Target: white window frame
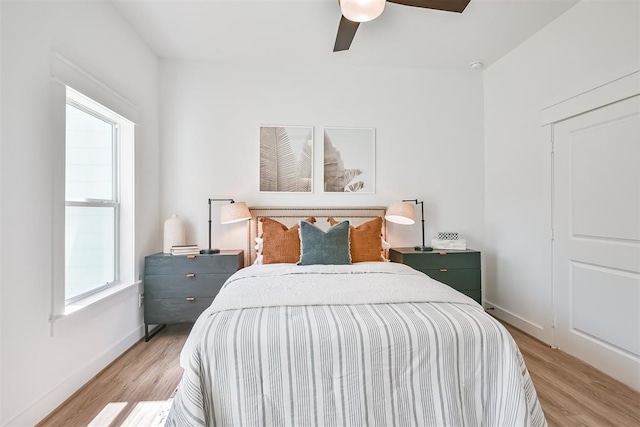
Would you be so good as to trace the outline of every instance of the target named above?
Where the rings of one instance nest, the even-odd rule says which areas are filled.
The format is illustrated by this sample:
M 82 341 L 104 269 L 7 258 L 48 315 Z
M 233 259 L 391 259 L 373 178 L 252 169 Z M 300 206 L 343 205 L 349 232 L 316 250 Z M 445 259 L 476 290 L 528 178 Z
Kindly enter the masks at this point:
M 55 322 L 67 318 L 76 318 L 75 313 L 85 313 L 89 316 L 94 316 L 111 305 L 137 294 L 140 283 L 136 258 L 135 237 L 135 149 L 136 123 L 140 117 L 138 107 L 72 62 L 55 52 L 52 56 L 52 116 L 53 124 L 51 136 L 53 148 L 52 155 L 53 168 L 52 191 L 53 230 L 51 238 L 52 265 L 50 331 L 53 337 Z M 92 100 L 100 105 L 110 114 L 115 114 L 124 119 L 119 128 L 120 143 L 118 147 L 119 163 L 118 172 L 119 180 L 118 245 L 119 251 L 117 259 L 119 273 L 117 281 L 112 285 L 68 303 L 65 299 L 65 216 L 66 204 L 65 189 L 66 183 L 65 166 L 66 130 L 65 132 L 67 96 L 68 91 L 74 91 L 78 96 Z

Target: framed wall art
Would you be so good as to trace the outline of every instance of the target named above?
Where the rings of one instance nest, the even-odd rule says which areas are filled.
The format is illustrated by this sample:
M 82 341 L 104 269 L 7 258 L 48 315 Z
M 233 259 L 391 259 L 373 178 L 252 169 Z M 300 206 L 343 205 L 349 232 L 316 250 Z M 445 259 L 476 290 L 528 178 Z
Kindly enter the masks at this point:
M 290 126 L 260 125 L 260 173 L 259 188 L 261 192 L 312 193 L 313 189 L 313 127 L 305 126 Z
M 329 127 L 324 129 L 323 171 L 324 175 L 323 181 L 325 193 L 371 194 L 375 194 L 375 128 L 347 128 Z

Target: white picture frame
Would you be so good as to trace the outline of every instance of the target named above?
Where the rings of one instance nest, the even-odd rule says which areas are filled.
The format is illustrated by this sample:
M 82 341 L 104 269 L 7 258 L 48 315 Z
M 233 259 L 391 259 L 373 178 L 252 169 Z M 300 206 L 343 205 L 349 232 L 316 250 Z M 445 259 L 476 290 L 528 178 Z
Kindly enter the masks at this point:
M 333 194 L 375 194 L 376 177 L 375 128 L 324 127 L 323 132 L 323 192 Z
M 259 193 L 313 193 L 314 133 L 314 126 L 264 125 L 260 125 L 259 138 L 260 144 Z

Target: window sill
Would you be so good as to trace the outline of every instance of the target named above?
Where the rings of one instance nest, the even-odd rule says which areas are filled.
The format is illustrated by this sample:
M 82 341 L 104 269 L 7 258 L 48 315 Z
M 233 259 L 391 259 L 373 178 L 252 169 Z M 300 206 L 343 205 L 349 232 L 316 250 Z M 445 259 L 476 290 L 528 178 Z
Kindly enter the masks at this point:
M 88 296 L 65 306 L 63 313 L 52 318 L 51 321 L 53 323 L 59 320 L 72 317 L 78 313 L 84 312 L 86 309 L 100 306 L 103 303 L 116 303 L 129 297 L 133 294 L 137 294 L 141 281 L 137 281 L 133 283 L 121 284 L 112 286 L 100 292 Z

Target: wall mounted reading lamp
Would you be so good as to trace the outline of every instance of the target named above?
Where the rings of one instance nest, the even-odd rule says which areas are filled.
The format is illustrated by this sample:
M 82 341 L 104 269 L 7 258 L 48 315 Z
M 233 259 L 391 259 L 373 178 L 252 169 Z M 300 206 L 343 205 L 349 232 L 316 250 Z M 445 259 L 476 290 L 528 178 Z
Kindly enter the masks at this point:
M 393 202 L 386 211 L 385 219 L 391 222 L 404 225 L 411 225 L 415 223 L 415 205 L 421 204 L 421 216 L 422 228 L 422 245 L 418 246 L 414 246 L 414 250 L 419 251 L 432 251 L 434 248 L 425 246 L 425 230 L 424 209 L 424 205 L 423 201 L 419 201 L 416 199 L 408 199 L 401 202 Z M 407 202 L 415 202 L 412 204 Z
M 221 206 L 220 220 L 221 224 L 228 224 L 242 221 L 250 219 L 251 215 L 247 206 L 244 202 L 240 202 L 236 203 L 233 199 L 214 199 L 208 198 L 208 211 L 209 209 L 208 226 L 209 237 L 208 244 L 208 249 L 203 249 L 199 252 L 202 254 L 216 254 L 220 252 L 220 249 L 211 249 L 212 231 L 211 202 L 216 201 L 227 201 L 231 203 Z

